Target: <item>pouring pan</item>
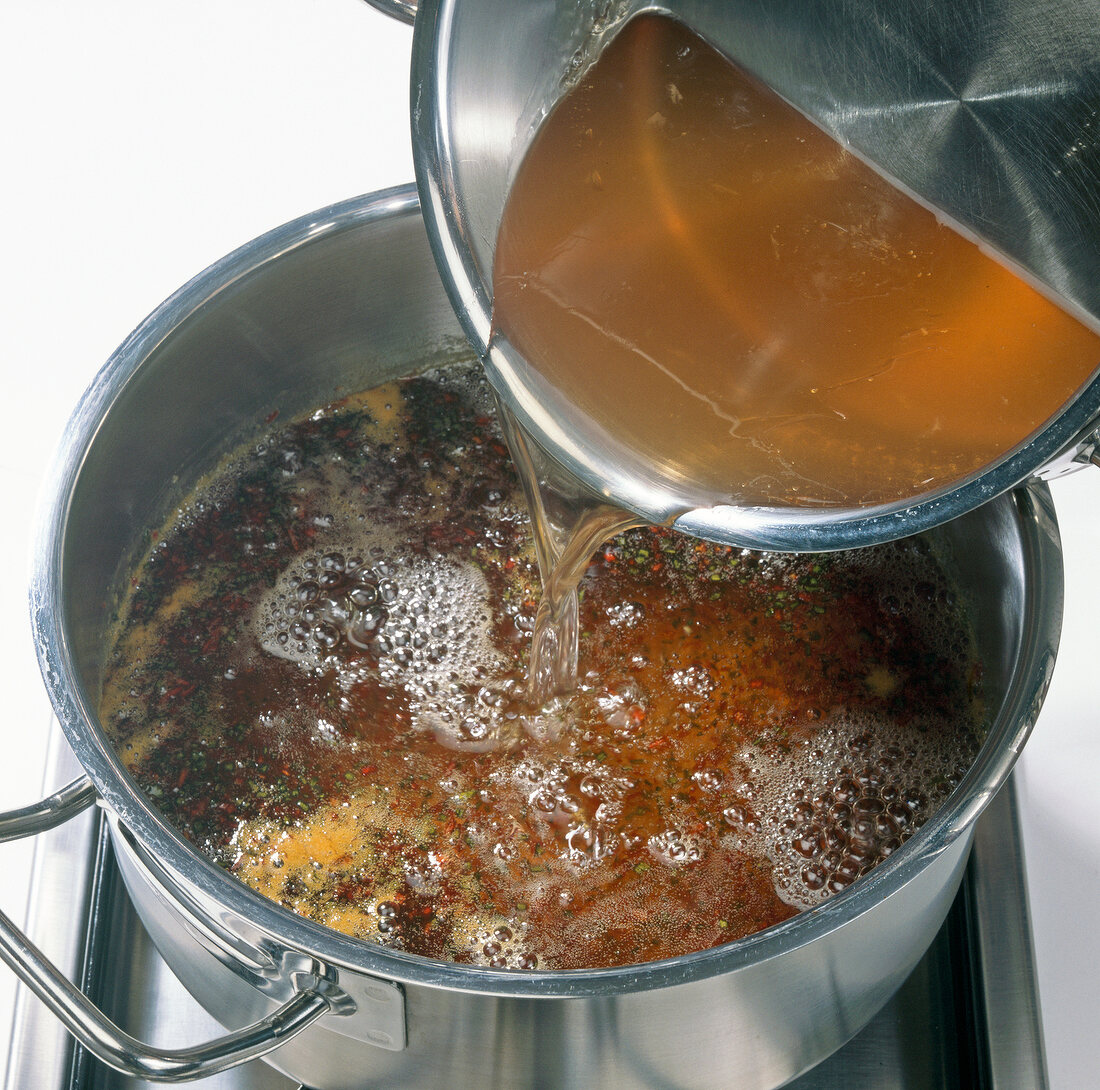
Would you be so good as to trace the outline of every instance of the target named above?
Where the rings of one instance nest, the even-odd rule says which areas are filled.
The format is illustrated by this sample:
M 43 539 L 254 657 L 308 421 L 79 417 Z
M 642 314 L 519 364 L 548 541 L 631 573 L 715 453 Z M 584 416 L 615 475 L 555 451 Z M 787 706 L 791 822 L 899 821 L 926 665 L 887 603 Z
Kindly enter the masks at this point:
M 1052 478 L 1089 462 L 1096 452 L 1100 386 L 1096 371 L 1040 429 L 978 471 L 918 495 L 862 506 L 811 504 L 785 506 L 702 505 L 630 449 L 589 418 L 562 420 L 553 390 L 493 327 L 492 288 L 494 249 L 510 185 L 540 123 L 628 19 L 644 11 L 676 17 L 911 194 L 1046 288 L 1090 323 L 1100 318 L 1100 135 L 1100 7 L 1095 0 L 983 0 L 969 5 L 914 5 L 901 0 L 863 0 L 842 4 L 809 4 L 796 0 L 580 0 L 420 0 L 414 33 L 412 116 L 418 185 L 437 262 L 460 320 L 504 402 L 539 445 L 593 492 L 654 522 L 669 521 L 695 535 L 757 548 L 812 551 L 858 546 L 900 537 L 945 522 L 1032 477 Z M 1035 385 L 1043 383 L 1044 359 L 1034 361 Z

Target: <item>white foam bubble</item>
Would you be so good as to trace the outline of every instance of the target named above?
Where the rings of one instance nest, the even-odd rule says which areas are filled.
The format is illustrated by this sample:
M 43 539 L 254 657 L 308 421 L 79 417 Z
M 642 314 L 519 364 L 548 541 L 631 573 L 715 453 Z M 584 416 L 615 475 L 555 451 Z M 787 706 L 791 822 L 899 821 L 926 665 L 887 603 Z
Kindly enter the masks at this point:
M 385 548 L 383 557 L 360 541 L 357 548 L 344 547 L 338 555 L 373 555 L 370 561 L 336 573 L 325 558 L 337 554 L 335 549 L 298 555 L 261 601 L 253 622 L 262 650 L 313 670 L 364 670 L 364 655 L 374 675 L 383 686 L 403 689 L 413 721 L 452 748 L 471 750 L 494 748 L 498 743 L 506 695 L 486 680 L 502 673 L 506 664 L 491 637 L 492 619 L 488 585 L 482 571 L 472 562 Z
M 752 779 L 743 792 L 746 801 L 730 807 L 725 817 L 738 846 L 763 854 L 772 864 L 776 891 L 783 901 L 799 909 L 810 908 L 842 890 L 888 856 L 942 804 L 958 781 L 959 746 L 951 743 L 945 724 L 900 724 L 884 719 L 839 715 L 788 756 L 743 755 L 752 762 Z

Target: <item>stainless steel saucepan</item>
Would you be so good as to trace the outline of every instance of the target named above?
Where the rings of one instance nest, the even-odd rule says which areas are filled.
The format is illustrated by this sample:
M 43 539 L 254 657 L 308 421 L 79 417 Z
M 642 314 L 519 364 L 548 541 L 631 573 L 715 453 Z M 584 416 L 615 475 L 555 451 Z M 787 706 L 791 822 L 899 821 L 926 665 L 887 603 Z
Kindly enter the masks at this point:
M 1096 374 L 1045 426 L 987 468 L 953 485 L 887 504 L 854 508 L 817 506 L 755 508 L 726 505 L 688 510 L 675 484 L 632 452 L 618 449 L 594 421 L 560 419 L 536 373 L 503 338 L 491 336 L 493 254 L 509 185 L 540 123 L 622 23 L 643 10 L 672 14 L 903 185 L 1096 320 L 1100 315 L 1100 4 L 1097 0 L 976 0 L 965 5 L 866 0 L 827 4 L 788 0 L 474 0 L 419 0 L 413 47 L 412 117 L 418 185 L 438 265 L 460 319 L 501 397 L 539 444 L 591 490 L 656 522 L 669 520 L 690 533 L 743 545 L 788 550 L 823 550 L 871 544 L 941 524 L 1035 475 L 1050 479 L 1097 456 L 1100 380 Z M 1035 385 L 1043 383 L 1044 359 L 1035 359 Z
M 975 819 L 1007 775 L 1036 717 L 1055 659 L 1062 603 L 1060 542 L 1048 490 L 1042 483 L 1015 490 L 933 532 L 934 538 L 978 612 L 992 727 L 978 760 L 946 804 L 902 849 L 840 896 L 787 922 L 730 945 L 660 962 L 596 971 L 507 972 L 432 961 L 349 938 L 281 909 L 215 866 L 180 836 L 130 778 L 96 720 L 113 587 L 135 545 L 228 445 L 277 407 L 284 416 L 469 351 L 436 272 L 415 191 L 407 186 L 327 208 L 265 235 L 208 269 L 158 308 L 113 355 L 80 402 L 67 428 L 49 483 L 35 551 L 31 604 L 38 655 L 57 715 L 87 777 L 38 806 L 0 818 L 3 838 L 32 833 L 95 801 L 106 811 L 123 876 L 138 912 L 171 969 L 233 1035 L 221 1041 L 167 1054 L 125 1037 L 49 967 L 8 919 L 0 917 L 0 954 L 97 1056 L 123 1071 L 168 1081 L 191 1079 L 266 1052 L 276 1067 L 320 1090 L 458 1087 L 771 1088 L 823 1059 L 864 1025 L 906 977 L 940 927 L 963 873 Z

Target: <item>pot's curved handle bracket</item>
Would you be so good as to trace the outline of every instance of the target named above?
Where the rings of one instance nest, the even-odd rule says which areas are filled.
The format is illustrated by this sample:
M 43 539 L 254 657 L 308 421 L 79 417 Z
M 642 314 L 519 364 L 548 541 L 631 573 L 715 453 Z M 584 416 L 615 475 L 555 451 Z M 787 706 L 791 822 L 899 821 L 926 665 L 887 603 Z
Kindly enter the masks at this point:
M 1075 461 L 1080 464 L 1089 464 L 1100 466 L 1100 425 L 1094 421 L 1078 438 L 1075 449 Z
M 274 1013 L 252 1025 L 198 1046 L 181 1049 L 160 1049 L 143 1044 L 119 1028 L 74 986 L 4 913 L 0 911 L 0 958 L 94 1056 L 121 1073 L 158 1082 L 184 1082 L 209 1076 L 270 1053 L 336 1007 L 339 998 L 313 990 L 300 991 Z M 0 841 L 14 840 L 53 828 L 86 809 L 96 801 L 96 790 L 87 778 L 79 778 L 37 804 L 0 814 Z
M 1055 457 L 1034 474 L 1036 479 L 1048 482 L 1056 480 L 1090 465 L 1100 466 L 1100 427 L 1094 419 Z

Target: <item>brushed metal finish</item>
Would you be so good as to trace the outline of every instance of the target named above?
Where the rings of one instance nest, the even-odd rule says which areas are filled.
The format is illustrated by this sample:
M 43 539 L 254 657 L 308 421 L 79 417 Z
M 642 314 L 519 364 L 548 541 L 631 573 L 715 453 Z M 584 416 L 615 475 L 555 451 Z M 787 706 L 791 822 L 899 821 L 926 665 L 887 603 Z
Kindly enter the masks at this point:
M 943 928 L 920 964 L 868 1027 L 842 1049 L 792 1084 L 792 1090 L 1037 1090 L 1047 1089 L 1026 908 L 1026 890 L 1012 777 L 980 818 L 962 890 Z M 52 872 L 37 883 L 28 912 L 27 930 L 36 940 L 72 943 L 73 956 L 65 961 L 86 987 L 113 1019 L 137 1036 L 167 1047 L 211 1036 L 219 1028 L 177 980 L 155 950 L 119 883 L 111 846 L 100 836 L 84 836 L 82 851 L 63 851 L 51 839 L 75 833 L 77 822 L 38 840 L 35 860 Z M 147 1090 L 156 1084 L 115 1074 L 68 1047 L 64 1031 L 35 1000 L 24 996 L 18 1006 L 6 1090 Z M 211 1090 L 295 1090 L 298 1086 L 260 1060 L 202 1081 Z M 72 776 L 76 762 L 59 732 L 54 729 L 51 765 L 65 766 L 50 784 Z M 87 902 L 74 911 L 74 890 L 92 886 Z
M 277 1048 L 329 1012 L 330 1005 L 320 992 L 292 987 L 290 998 L 281 1006 L 240 1029 L 197 1046 L 167 1049 L 146 1045 L 119 1028 L 90 1002 L 21 931 L 0 913 L 0 956 L 57 1018 L 92 1054 L 120 1072 L 160 1082 L 185 1082 L 205 1077 L 255 1059 Z
M 790 1090 L 991 1090 L 1049 1090 L 1027 904 L 1027 888 L 1019 830 L 1016 785 L 1011 777 L 978 821 L 969 867 L 955 908 L 937 943 L 947 947 L 944 959 L 926 958 L 917 971 L 927 979 L 908 981 L 904 989 L 913 989 L 911 1004 L 897 1005 L 894 1023 L 896 1046 L 880 1016 L 873 1028 L 880 1032 L 861 1036 L 791 1086 Z M 929 1033 L 927 1040 L 913 1039 L 911 1020 Z M 927 1028 L 919 1007 L 930 999 L 937 1005 L 926 1012 Z M 883 1062 L 895 1050 L 906 1058 L 903 1063 Z
M 1014 1086 L 1046 1090 L 1047 1080 L 1038 994 L 1033 985 L 1035 973 L 1024 859 L 1019 838 L 998 839 L 997 823 L 981 823 L 976 830 L 976 848 L 967 881 L 972 892 L 968 904 L 975 941 L 974 952 L 979 1001 L 988 1028 L 989 1046 L 984 1058 L 987 1078 L 993 1086 Z M 1019 826 L 1018 799 L 1011 782 L 993 804 L 1005 825 Z M 1019 897 L 996 896 L 996 891 L 1015 885 L 1020 889 Z
M 165 1082 L 189 1081 L 233 1067 L 265 1054 L 305 1028 L 343 1000 L 332 1002 L 318 989 L 302 990 L 302 974 L 298 974 L 282 1007 L 241 1030 L 198 1046 L 167 1050 L 145 1045 L 118 1027 L 91 1002 L 69 978 L 6 914 L 0 911 L 0 957 L 80 1042 L 101 1060 L 122 1072 Z M 82 775 L 38 803 L 0 815 L 0 840 L 11 840 L 48 831 L 84 813 L 98 797 L 89 779 Z
M 104 889 L 105 876 L 114 865 L 109 846 L 103 839 L 102 812 L 96 808 L 39 837 L 35 843 L 34 880 L 29 898 L 26 931 L 64 973 L 95 997 L 112 1020 L 136 1037 L 168 1050 L 217 1035 L 224 1030 L 183 991 L 164 963 L 148 951 L 149 942 L 123 893 Z M 17 993 L 4 1090 L 107 1090 L 145 1090 L 159 1084 L 104 1067 L 76 1044 L 58 1020 L 25 988 Z M 297 1090 L 260 1059 L 203 1079 L 203 1090 Z M 47 786 L 68 781 L 80 768 L 57 723 L 52 724 L 47 762 Z M 132 976 L 136 962 L 142 969 L 140 981 Z
M 129 888 L 136 891 L 146 909 L 145 922 L 169 964 L 180 966 L 179 977 L 190 990 L 204 993 L 211 1009 L 221 1010 L 233 1024 L 262 1019 L 271 1002 L 287 1002 L 302 988 L 331 996 L 332 1007 L 341 1017 L 327 1020 L 326 1028 L 341 1036 L 385 1050 L 402 1051 L 407 1045 L 405 991 L 401 985 L 381 977 L 362 973 L 341 975 L 339 987 L 335 986 L 336 974 L 307 952 L 273 945 L 268 935 L 242 921 L 225 917 L 219 904 L 191 890 L 188 881 L 173 874 L 138 844 L 125 828 L 112 819 L 111 828 L 119 868 Z M 232 980 L 239 995 L 229 1002 L 215 998 L 218 982 Z M 170 895 L 153 903 L 143 894 L 150 887 Z M 242 1013 L 250 1005 L 257 1013 L 246 1019 Z
M 110 588 L 134 543 L 226 446 L 277 409 L 287 417 L 329 398 L 468 351 L 438 278 L 414 190 L 407 186 L 324 209 L 264 236 L 207 270 L 154 312 L 113 356 L 78 406 L 53 471 L 35 552 L 32 611 L 42 667 L 62 727 L 112 817 L 118 861 L 139 914 L 173 969 L 225 1026 L 268 1015 L 302 976 L 362 1005 L 379 982 L 400 986 L 404 999 L 408 1047 L 393 1051 L 347 1035 L 333 1013 L 273 1054 L 274 1065 L 319 1089 L 480 1086 L 773 1088 L 813 1065 L 856 1033 L 906 978 L 937 932 L 961 880 L 976 817 L 1006 777 L 1037 715 L 1056 652 L 1061 613 L 1061 549 L 1048 489 L 1041 484 L 1018 490 L 941 528 L 931 537 L 979 608 L 989 706 L 999 709 L 985 748 L 950 800 L 909 843 L 852 889 L 818 908 L 735 944 L 666 961 L 609 970 L 511 973 L 420 959 L 338 935 L 261 898 L 191 849 L 133 784 L 95 721 L 101 657 L 111 609 L 87 587 Z
M 904 981 L 935 936 L 955 896 L 967 856 L 969 838 L 960 838 L 933 862 L 903 906 L 886 902 L 867 912 L 845 932 L 824 941 L 729 973 L 655 990 L 631 991 L 633 972 L 624 972 L 606 994 L 569 996 L 567 979 L 556 997 L 511 996 L 467 980 L 467 992 L 406 984 L 410 1047 L 403 1054 L 378 1050 L 337 1032 L 343 1023 L 320 1024 L 267 1058 L 275 1068 L 320 1090 L 361 1090 L 370 1086 L 428 1088 L 473 1085 L 511 1090 L 521 1087 L 708 1088 L 773 1087 L 810 1068 L 861 1029 Z M 220 963 L 196 934 L 179 929 L 174 907 L 132 854 L 115 839 L 120 868 L 134 904 L 154 942 L 183 984 L 225 1025 L 258 1017 L 269 1007 L 265 997 L 237 974 L 217 970 Z M 342 968 L 338 981 L 350 993 L 349 967 Z M 231 929 L 242 921 L 222 920 Z
M 682 502 L 648 465 L 611 460 L 608 438 L 595 425 L 577 424 L 565 431 L 544 406 L 536 376 L 501 337 L 490 337 L 493 250 L 510 181 L 539 123 L 618 26 L 642 9 L 673 13 L 914 194 L 1061 295 L 1069 308 L 1100 317 L 1100 0 L 979 0 L 966 4 L 914 4 L 904 0 L 854 0 L 841 4 L 808 4 L 799 0 L 545 0 L 421 0 L 414 33 L 412 107 L 414 162 L 433 248 L 452 303 L 501 396 L 538 442 L 592 490 L 656 521 L 672 520 L 691 533 L 739 545 L 788 550 L 823 550 L 861 545 L 911 534 L 951 519 L 1038 473 L 1055 476 L 1087 463 L 1100 409 L 1100 377 L 1095 376 L 1042 431 L 971 480 L 906 501 L 862 508 L 701 508 L 684 513 Z
M 34 939 L 69 979 L 80 979 L 83 957 L 83 920 L 89 908 L 91 879 L 88 862 L 93 855 L 96 835 L 96 810 L 86 810 L 62 825 L 45 832 L 36 839 L 29 900 L 28 929 Z M 51 1088 L 64 1086 L 74 1057 L 74 1041 L 53 1014 L 34 996 L 22 989 L 17 993 L 11 1047 L 8 1057 L 5 1090 L 20 1090 L 31 1087 Z M 50 769 L 62 768 L 62 776 L 47 778 L 46 789 L 51 791 L 56 784 L 67 782 L 81 770 L 62 734 L 56 730 L 51 733 L 47 757 Z
M 217 1073 L 266 1054 L 334 1008 L 350 1006 L 342 995 L 332 1001 L 318 988 L 303 989 L 304 973 L 295 974 L 284 1005 L 256 1020 L 254 1024 L 201 1045 L 169 1050 L 146 1045 L 125 1032 L 100 1011 L 70 980 L 71 971 L 57 965 L 4 913 L 0 911 L 0 957 L 64 1026 L 95 1056 L 121 1072 L 164 1082 L 188 1081 Z M 83 814 L 96 800 L 95 788 L 86 776 L 80 776 L 36 804 L 0 815 L 0 840 L 10 840 L 49 831 Z M 79 846 L 81 834 L 76 833 L 70 843 Z

